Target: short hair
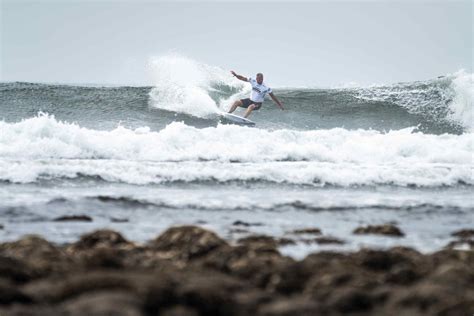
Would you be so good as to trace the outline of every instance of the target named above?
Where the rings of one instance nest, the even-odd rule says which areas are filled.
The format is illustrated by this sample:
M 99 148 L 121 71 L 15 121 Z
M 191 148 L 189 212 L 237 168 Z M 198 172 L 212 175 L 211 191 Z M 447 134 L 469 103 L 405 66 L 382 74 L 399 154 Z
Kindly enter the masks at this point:
M 256 76 L 262 76 L 263 78 L 263 74 L 261 73 L 257 73 Z

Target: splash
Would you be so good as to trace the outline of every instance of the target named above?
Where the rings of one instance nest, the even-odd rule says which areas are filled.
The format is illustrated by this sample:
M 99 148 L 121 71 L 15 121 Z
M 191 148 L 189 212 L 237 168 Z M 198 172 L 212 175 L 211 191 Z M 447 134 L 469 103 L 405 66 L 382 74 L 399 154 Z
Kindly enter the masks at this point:
M 232 78 L 228 72 L 218 67 L 208 65 L 198 62 L 186 57 L 175 54 L 150 59 L 149 66 L 152 73 L 154 87 L 150 92 L 150 104 L 154 107 L 170 111 L 184 113 L 203 118 L 211 117 L 220 111 L 221 107 L 226 105 L 227 99 L 220 99 L 216 100 L 211 97 L 210 93 L 216 90 L 216 87 L 227 86 L 227 88 L 234 89 L 237 93 L 244 89 L 243 85 Z
M 473 105 L 474 105 L 474 75 L 467 73 L 463 71 L 458 71 L 455 75 L 454 79 L 452 81 L 451 87 L 454 92 L 454 96 L 452 100 L 449 104 L 449 108 L 451 112 L 448 117 L 455 121 L 459 122 L 465 127 L 472 131 L 474 128 Z

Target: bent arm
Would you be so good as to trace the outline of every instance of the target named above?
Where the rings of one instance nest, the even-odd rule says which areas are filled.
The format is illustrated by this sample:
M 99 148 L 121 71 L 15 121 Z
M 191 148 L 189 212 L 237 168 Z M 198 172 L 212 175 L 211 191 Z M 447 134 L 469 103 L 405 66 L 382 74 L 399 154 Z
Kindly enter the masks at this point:
M 284 110 L 284 108 L 280 101 L 279 101 L 275 95 L 271 92 L 270 94 L 269 92 L 269 95 L 272 99 L 281 109 L 282 110 Z
M 233 75 L 238 79 L 242 81 L 248 82 L 248 79 L 245 77 L 237 74 L 233 71 L 231 71 L 232 75 Z

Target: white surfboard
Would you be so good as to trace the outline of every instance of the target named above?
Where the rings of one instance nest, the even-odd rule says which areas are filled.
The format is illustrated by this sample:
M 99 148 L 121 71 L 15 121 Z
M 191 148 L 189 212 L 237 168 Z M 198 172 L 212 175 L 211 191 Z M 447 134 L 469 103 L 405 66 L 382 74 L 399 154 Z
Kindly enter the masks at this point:
M 256 123 L 250 120 L 233 114 L 223 112 L 219 115 L 221 116 L 221 120 L 226 123 L 231 123 L 241 125 L 250 126 L 254 126 L 257 124 Z

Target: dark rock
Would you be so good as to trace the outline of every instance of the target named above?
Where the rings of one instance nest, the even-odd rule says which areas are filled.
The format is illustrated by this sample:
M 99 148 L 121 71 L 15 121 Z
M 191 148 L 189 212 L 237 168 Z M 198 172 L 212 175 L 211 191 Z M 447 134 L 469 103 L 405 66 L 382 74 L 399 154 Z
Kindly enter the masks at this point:
M 261 226 L 264 224 L 260 223 L 251 223 L 238 220 L 232 223 L 233 226 L 242 226 L 246 227 L 255 226 Z
M 294 316 L 296 315 L 301 316 L 307 316 L 322 315 L 326 314 L 319 304 L 307 297 L 301 296 L 295 297 L 278 299 L 271 303 L 262 306 L 259 310 L 257 316 Z
M 292 245 L 296 244 L 296 241 L 292 240 L 294 239 L 286 238 L 278 238 L 277 241 L 278 245 L 281 246 Z
M 0 224 L 0 229 L 4 229 L 4 225 L 2 224 Z
M 111 222 L 116 223 L 124 223 L 129 222 L 129 219 L 125 218 L 116 218 L 112 217 L 111 220 Z
M 306 228 L 304 229 L 300 229 L 294 230 L 290 233 L 295 234 L 306 234 L 317 235 L 321 235 L 322 233 L 320 229 L 316 228 Z
M 177 291 L 177 296 L 181 302 L 198 310 L 201 315 L 235 315 L 237 309 L 242 309 L 246 307 L 238 306 L 235 296 L 238 292 L 245 292 L 248 288 L 244 282 L 219 273 L 214 272 L 208 273 L 190 274 L 186 276 L 186 281 L 178 286 Z
M 474 250 L 474 240 L 466 239 L 459 239 L 461 240 L 456 240 L 451 242 L 446 245 L 446 248 L 451 249 L 455 249 L 472 250 L 470 251 Z
M 36 236 L 28 236 L 17 241 L 0 244 L 0 315 L 156 315 L 179 316 L 212 315 L 240 316 L 249 315 L 411 315 L 464 315 L 474 309 L 474 252 L 446 249 L 430 254 L 423 254 L 407 247 L 395 247 L 388 250 L 363 249 L 356 252 L 341 252 L 328 251 L 314 253 L 299 261 L 281 255 L 275 248 L 293 240 L 259 235 L 242 238 L 237 245 L 230 245 L 213 233 L 199 227 L 186 226 L 171 228 L 147 245 L 141 246 L 128 241 L 115 231 L 103 230 L 85 235 L 76 243 L 58 247 Z
M 404 233 L 397 227 L 393 225 L 387 224 L 383 225 L 376 225 L 374 226 L 370 225 L 365 227 L 360 227 L 356 228 L 353 232 L 355 234 L 373 234 L 384 235 L 389 236 L 400 237 L 404 236 Z
M 30 296 L 34 301 L 44 304 L 52 304 L 65 301 L 79 296 L 83 294 L 99 291 L 124 291 L 141 296 L 146 294 L 149 288 L 164 284 L 168 285 L 170 281 L 168 275 L 162 275 L 158 278 L 153 275 L 153 273 L 140 271 L 134 272 L 107 270 L 98 270 L 90 272 L 84 271 L 72 272 L 67 275 L 60 278 L 55 278 L 43 279 L 31 282 L 24 286 L 23 290 L 25 294 Z M 165 286 L 161 286 L 164 288 L 169 289 Z
M 25 294 L 19 289 L 8 281 L 0 279 L 0 305 L 3 305 L 17 303 L 32 303 L 33 301 L 30 297 Z
M 333 244 L 337 244 L 341 245 L 345 243 L 343 240 L 334 237 L 326 236 L 321 236 L 323 237 L 318 237 L 311 239 L 303 239 L 302 241 L 307 244 L 315 243 L 320 245 Z
M 465 239 L 474 238 L 474 229 L 463 229 L 452 233 L 451 236 L 457 237 L 463 239 Z
M 53 219 L 53 221 L 60 222 L 76 221 L 85 222 L 92 222 L 92 218 L 86 215 L 74 215 L 70 216 L 63 216 Z
M 121 234 L 111 230 L 99 230 L 82 236 L 79 241 L 72 245 L 72 249 L 77 250 L 90 250 L 91 248 L 102 247 L 102 248 L 113 247 L 129 245 L 130 244 Z
M 247 281 L 260 288 L 267 288 L 272 287 L 272 283 L 279 280 L 274 276 L 278 276 L 280 272 L 288 263 L 293 262 L 292 259 L 283 257 L 276 251 L 272 247 L 272 251 L 262 251 L 252 246 L 244 245 L 240 245 L 235 247 L 222 247 L 203 258 L 198 264 L 203 267 L 220 271 Z
M 164 310 L 160 312 L 160 316 L 199 316 L 200 314 L 194 309 L 189 307 L 181 306 L 172 306 L 174 307 L 167 308 Z
M 42 238 L 34 235 L 28 235 L 17 241 L 0 244 L 0 255 L 18 260 L 23 262 L 31 272 L 26 274 L 38 276 L 50 273 L 54 271 L 63 271 L 64 269 L 68 269 L 72 266 L 72 262 L 65 252 Z
M 34 277 L 34 273 L 30 267 L 22 261 L 16 259 L 11 257 L 0 256 L 0 277 L 3 278 L 8 279 L 15 282 L 20 283 L 27 281 Z
M 396 264 L 403 262 L 410 261 L 405 256 L 389 251 L 363 249 L 356 253 L 352 256 L 356 263 L 360 265 L 365 268 L 372 270 L 381 270 L 388 271 Z
M 142 316 L 141 308 L 142 302 L 137 296 L 125 291 L 95 291 L 90 293 L 86 293 L 68 300 L 61 304 L 64 311 L 71 316 L 96 315 L 137 316 Z
M 252 248 L 254 250 L 262 252 L 278 252 L 277 248 L 279 245 L 278 240 L 273 237 L 264 235 L 253 235 L 249 236 L 238 239 L 238 243 L 241 244 L 245 245 L 248 247 Z
M 241 234 L 245 233 L 249 233 L 249 231 L 244 229 L 236 228 L 232 229 L 230 229 L 230 233 Z
M 418 280 L 421 276 L 419 272 L 414 268 L 410 265 L 401 264 L 391 268 L 386 277 L 386 282 L 396 284 L 406 285 L 411 284 Z
M 340 290 L 336 290 L 332 296 L 329 303 L 334 309 L 339 311 L 343 313 L 356 313 L 365 312 L 371 309 L 373 305 L 370 296 L 363 290 L 351 288 L 348 288 Z
M 228 245 L 225 241 L 212 232 L 196 226 L 182 226 L 178 227 L 174 227 L 170 228 L 149 244 L 154 249 L 161 251 L 167 251 L 174 252 L 176 256 L 184 259 L 188 259 L 204 255 L 222 246 Z

